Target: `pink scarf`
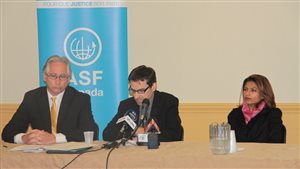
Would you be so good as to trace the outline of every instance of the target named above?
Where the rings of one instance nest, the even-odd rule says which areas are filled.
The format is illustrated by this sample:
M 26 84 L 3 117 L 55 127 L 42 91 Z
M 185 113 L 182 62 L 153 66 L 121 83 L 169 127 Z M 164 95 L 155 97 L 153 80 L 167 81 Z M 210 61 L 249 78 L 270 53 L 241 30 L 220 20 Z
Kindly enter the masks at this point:
M 248 124 L 248 122 L 258 114 L 265 106 L 265 102 L 264 101 L 260 103 L 257 109 L 253 110 L 250 110 L 247 105 L 246 103 L 243 103 L 242 107 L 242 111 L 245 118 L 245 123 Z

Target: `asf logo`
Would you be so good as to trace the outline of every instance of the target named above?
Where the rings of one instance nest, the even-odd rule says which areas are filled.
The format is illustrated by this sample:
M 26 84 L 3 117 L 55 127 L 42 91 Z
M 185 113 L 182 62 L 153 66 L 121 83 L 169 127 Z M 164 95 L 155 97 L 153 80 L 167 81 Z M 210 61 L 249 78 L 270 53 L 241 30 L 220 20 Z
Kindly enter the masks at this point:
M 96 32 L 88 28 L 77 28 L 69 32 L 64 41 L 64 51 L 67 58 L 74 64 L 80 66 L 88 66 L 96 62 L 99 58 L 101 54 L 102 50 L 102 44 L 100 39 Z

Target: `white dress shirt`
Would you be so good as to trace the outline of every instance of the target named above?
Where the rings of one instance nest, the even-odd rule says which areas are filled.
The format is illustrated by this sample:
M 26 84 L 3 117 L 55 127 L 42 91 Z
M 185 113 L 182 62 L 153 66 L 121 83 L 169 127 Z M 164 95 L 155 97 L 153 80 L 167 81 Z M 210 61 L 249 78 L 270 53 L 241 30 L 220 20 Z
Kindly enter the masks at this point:
M 56 96 L 55 95 L 56 99 L 56 104 L 57 116 L 56 115 L 57 119 L 59 115 L 59 111 L 61 103 L 64 93 L 64 91 L 62 92 Z M 67 142 L 65 135 L 61 133 L 56 133 L 55 136 L 56 139 L 56 143 L 62 143 Z M 26 134 L 24 133 L 20 133 L 14 136 L 14 142 L 18 144 L 23 144 L 22 137 L 22 136 Z M 49 108 L 50 108 L 52 104 L 52 100 L 51 98 L 53 97 L 47 89 L 47 92 L 48 96 Z

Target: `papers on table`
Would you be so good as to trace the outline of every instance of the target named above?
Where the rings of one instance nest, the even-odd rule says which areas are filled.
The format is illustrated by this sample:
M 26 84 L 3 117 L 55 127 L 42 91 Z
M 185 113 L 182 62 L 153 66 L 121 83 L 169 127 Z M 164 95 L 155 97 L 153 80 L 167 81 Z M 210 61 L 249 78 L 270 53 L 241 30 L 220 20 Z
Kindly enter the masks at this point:
M 134 140 L 126 140 L 128 141 L 124 144 L 127 146 L 137 146 L 137 138 L 132 139 Z
M 65 143 L 48 145 L 21 145 L 13 148 L 8 151 L 15 151 L 32 152 L 44 152 L 50 150 L 70 151 L 79 150 L 87 148 L 90 148 L 97 145 L 98 144 L 90 144 L 83 142 L 69 142 Z

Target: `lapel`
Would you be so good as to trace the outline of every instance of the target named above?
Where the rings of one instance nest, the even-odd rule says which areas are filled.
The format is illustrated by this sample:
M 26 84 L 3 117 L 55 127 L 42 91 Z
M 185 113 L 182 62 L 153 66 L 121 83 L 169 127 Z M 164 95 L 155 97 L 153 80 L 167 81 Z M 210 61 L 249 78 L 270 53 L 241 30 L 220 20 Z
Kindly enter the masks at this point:
M 266 107 L 262 109 L 261 112 L 260 112 L 254 117 L 249 121 L 248 125 L 250 126 L 251 125 L 252 126 L 256 124 L 257 122 L 261 117 L 262 116 L 266 116 L 264 115 L 268 112 L 268 108 Z
M 157 117 L 159 114 L 158 115 L 158 110 L 160 106 L 159 107 L 160 100 L 159 93 L 160 92 L 156 91 L 155 90 L 154 97 L 151 109 L 150 118 L 150 119 L 153 118 L 157 119 Z
M 46 131 L 51 132 L 51 123 L 50 110 L 48 96 L 47 92 L 47 88 L 45 87 L 43 87 L 41 91 L 40 96 L 37 101 L 39 106 L 39 110 L 42 110 L 38 113 L 40 113 L 40 118 L 43 123 L 44 121 L 45 126 L 44 126 Z
M 124 111 L 133 110 L 135 113 L 136 111 L 136 115 L 135 119 L 133 119 L 136 124 L 138 124 L 140 119 L 140 107 L 136 102 L 133 97 L 132 97 L 130 101 L 130 104 L 128 104 L 129 106 L 128 105 Z
M 67 117 L 68 110 L 69 106 L 71 103 L 73 96 L 72 92 L 71 91 L 69 85 L 66 89 L 62 99 L 60 107 L 59 112 L 57 123 L 57 129 L 59 132 L 59 129 L 65 118 L 66 117 Z

